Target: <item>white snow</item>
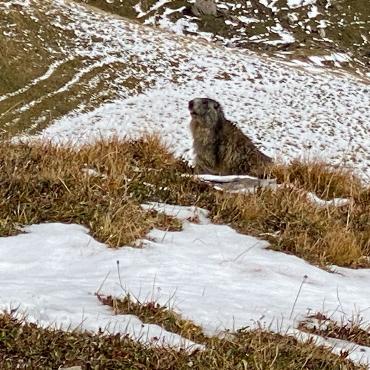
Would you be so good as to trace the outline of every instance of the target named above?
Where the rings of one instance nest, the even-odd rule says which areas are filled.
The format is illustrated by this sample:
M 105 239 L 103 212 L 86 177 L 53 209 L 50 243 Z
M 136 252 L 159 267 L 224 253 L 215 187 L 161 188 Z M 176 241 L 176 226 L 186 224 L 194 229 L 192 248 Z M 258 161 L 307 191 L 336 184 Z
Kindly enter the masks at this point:
M 348 205 L 351 203 L 351 199 L 343 198 L 334 198 L 330 200 L 324 200 L 320 198 L 315 194 L 311 192 L 307 192 L 307 199 L 311 202 L 319 207 L 327 207 L 329 206 L 340 207 Z
M 237 175 L 221 176 L 204 174 L 200 174 L 193 177 L 212 185 L 215 189 L 228 192 L 235 193 L 255 193 L 258 189 L 262 188 L 277 189 L 279 185 L 277 183 L 276 179 L 260 179 L 255 177 L 244 175 Z
M 259 0 L 260 3 L 266 7 L 270 8 L 273 12 L 276 12 L 277 11 L 277 7 L 274 5 L 279 1 L 277 0 Z
M 202 174 L 203 175 L 199 175 L 195 176 L 195 177 L 205 181 L 216 182 L 218 182 L 223 183 L 236 181 L 241 180 L 259 180 L 255 177 L 254 177 L 246 175 L 234 175 L 220 176 L 216 175 Z
M 173 12 L 168 9 L 164 12 L 163 17 L 161 17 L 158 23 L 160 27 L 178 34 L 183 34 L 185 31 L 194 33 L 198 32 L 198 28 L 197 24 L 191 22 L 185 18 L 181 18 L 174 22 L 170 21 L 166 16 Z M 148 18 L 145 22 L 145 24 L 155 24 L 154 18 Z M 206 39 L 211 40 L 211 34 L 202 33 L 202 36 Z
M 243 16 L 238 16 L 238 19 L 243 23 L 248 24 L 253 23 L 257 23 L 260 21 L 256 18 L 254 18 Z
M 29 7 L 31 5 L 31 1 L 29 0 L 3 0 L 3 6 L 4 6 L 9 9 L 12 6 L 17 5 L 15 6 Z
M 294 37 L 291 33 L 284 29 L 280 23 L 278 23 L 274 26 L 270 28 L 272 32 L 277 34 L 280 38 L 280 40 L 277 40 L 265 41 L 266 44 L 276 45 L 281 44 L 293 43 L 295 42 L 295 38 Z
M 314 4 L 316 4 L 316 0 L 287 0 L 287 5 L 291 8 L 295 8 L 309 5 Z
M 314 63 L 318 65 L 323 65 L 323 62 L 333 62 L 335 66 L 339 66 L 339 63 L 348 62 L 352 59 L 351 58 L 350 56 L 344 53 L 333 53 L 329 55 L 315 56 L 310 56 L 308 59 L 312 61 Z
M 167 332 L 159 326 L 143 323 L 134 315 L 113 315 L 111 310 L 99 303 L 95 294 L 100 285 L 109 273 L 107 281 L 112 288 L 119 282 L 117 275 L 116 260 L 120 261 L 122 267 L 126 270 L 126 264 L 129 260 L 130 252 L 124 255 L 120 253 L 126 249 L 115 251 L 96 241 L 88 235 L 88 230 L 78 225 L 52 224 L 42 224 L 24 227 L 25 233 L 14 237 L 0 238 L 0 279 L 2 283 L 0 287 L 0 310 L 16 309 L 21 316 L 25 313 L 28 321 L 36 322 L 44 326 L 55 325 L 64 329 L 80 327 L 87 330 L 96 331 L 100 328 L 111 333 L 127 333 L 133 338 L 146 343 L 186 347 L 194 347 L 195 344 L 175 334 Z M 123 288 L 117 288 L 116 293 L 124 294 Z
M 370 295 L 366 294 L 370 278 L 370 270 L 353 270 L 337 267 L 334 273 L 317 268 L 296 257 L 267 249 L 268 243 L 250 236 L 242 235 L 225 225 L 215 225 L 209 222 L 206 211 L 160 204 L 149 204 L 146 208 L 152 207 L 183 220 L 183 230 L 179 232 L 152 230 L 144 241 L 143 248 L 133 248 L 109 249 L 89 236 L 86 229 L 77 225 L 49 224 L 35 225 L 25 228 L 26 233 L 14 237 L 0 238 L 0 275 L 2 283 L 0 287 L 0 308 L 19 307 L 18 311 L 26 311 L 30 320 L 46 325 L 52 324 L 96 330 L 100 327 L 138 337 L 143 341 L 159 336 L 160 341 L 178 345 L 183 339 L 162 330 L 155 325 L 143 325 L 136 317 L 123 315 L 113 316 L 110 310 L 100 304 L 94 294 L 106 277 L 99 294 L 118 296 L 128 293 L 142 301 L 154 299 L 161 304 L 169 304 L 184 316 L 203 326 L 207 334 L 214 334 L 226 329 L 234 330 L 241 327 L 260 325 L 274 331 L 300 335 L 295 326 L 309 312 L 323 312 L 335 320 L 348 320 L 359 312 L 367 323 L 370 319 Z M 370 348 L 354 349 L 350 357 L 362 362 L 370 358 Z M 336 352 L 351 345 L 345 342 L 336 342 Z M 296 302 L 297 293 L 303 281 L 303 285 Z M 119 261 L 119 279 L 116 261 Z M 327 341 L 319 339 L 328 345 Z
M 321 13 L 318 11 L 318 7 L 315 5 L 313 5 L 310 10 L 307 14 L 309 18 L 315 18 Z

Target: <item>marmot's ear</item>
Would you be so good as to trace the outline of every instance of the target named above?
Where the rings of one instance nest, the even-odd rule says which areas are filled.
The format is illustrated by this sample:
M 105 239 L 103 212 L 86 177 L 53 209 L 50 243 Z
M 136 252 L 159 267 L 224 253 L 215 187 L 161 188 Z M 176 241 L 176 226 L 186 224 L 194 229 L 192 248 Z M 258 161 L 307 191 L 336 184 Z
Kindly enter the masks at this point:
M 219 108 L 220 104 L 216 102 L 214 102 L 214 108 L 217 109 Z

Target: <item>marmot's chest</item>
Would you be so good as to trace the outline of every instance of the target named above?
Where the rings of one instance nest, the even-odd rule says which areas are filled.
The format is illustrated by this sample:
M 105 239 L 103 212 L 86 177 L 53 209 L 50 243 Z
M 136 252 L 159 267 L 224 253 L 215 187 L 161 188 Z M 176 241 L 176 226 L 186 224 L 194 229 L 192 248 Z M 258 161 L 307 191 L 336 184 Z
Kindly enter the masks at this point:
M 192 133 L 194 144 L 194 145 L 199 146 L 203 146 L 214 145 L 218 139 L 218 137 L 215 131 L 215 127 L 209 127 L 203 123 L 195 119 L 193 119 L 190 124 L 190 128 Z

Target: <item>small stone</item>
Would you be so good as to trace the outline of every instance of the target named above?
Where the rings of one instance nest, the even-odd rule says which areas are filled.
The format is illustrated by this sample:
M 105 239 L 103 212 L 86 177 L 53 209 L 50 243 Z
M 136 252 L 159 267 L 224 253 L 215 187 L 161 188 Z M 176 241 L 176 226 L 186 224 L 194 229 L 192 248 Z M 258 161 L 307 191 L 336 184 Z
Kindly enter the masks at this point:
M 194 15 L 199 17 L 205 15 L 209 15 L 216 16 L 217 14 L 217 8 L 216 4 L 214 0 L 196 0 L 195 4 L 193 5 L 191 9 Z

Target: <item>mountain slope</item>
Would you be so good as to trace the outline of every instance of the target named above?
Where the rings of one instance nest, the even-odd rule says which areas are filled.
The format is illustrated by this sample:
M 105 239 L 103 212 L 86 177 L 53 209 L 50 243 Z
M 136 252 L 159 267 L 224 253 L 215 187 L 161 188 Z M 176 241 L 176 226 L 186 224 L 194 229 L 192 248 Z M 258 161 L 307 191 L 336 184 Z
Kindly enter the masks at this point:
M 154 0 L 130 0 L 123 2 L 100 0 L 79 0 L 116 14 L 134 19 L 144 23 L 159 26 L 179 33 L 200 35 L 225 45 L 259 51 L 285 58 L 348 69 L 363 75 L 369 72 L 370 62 L 369 48 L 370 20 L 370 10 L 367 0 L 253 0 L 247 1 L 233 0 L 229 1 L 215 0 L 217 13 L 205 14 L 193 7 L 195 0 L 158 1 Z
M 364 177 L 368 175 L 370 161 L 367 157 L 370 96 L 367 83 L 348 75 L 327 75 L 325 69 L 290 68 L 288 63 L 277 62 L 248 52 L 222 48 L 201 41 L 191 40 L 117 18 L 68 2 L 59 1 L 35 2 L 24 5 L 2 2 L 3 14 L 14 21 L 8 23 L 8 32 L 14 32 L 8 38 L 24 48 L 35 40 L 41 40 L 37 46 L 29 50 L 20 58 L 6 58 L 6 65 L 12 76 L 25 64 L 25 54 L 29 55 L 33 68 L 4 89 L 0 98 L 0 123 L 6 132 L 33 132 L 47 126 L 57 118 L 62 119 L 43 133 L 45 137 L 88 140 L 93 136 L 116 133 L 121 135 L 157 131 L 170 141 L 179 155 L 189 152 L 191 145 L 188 127 L 187 101 L 197 95 L 207 95 L 223 102 L 227 116 L 239 122 L 243 130 L 248 134 L 271 155 L 289 157 L 315 155 L 325 149 L 328 160 L 356 166 Z M 72 111 L 89 111 L 105 102 L 115 101 L 83 116 L 77 115 L 74 120 L 62 117 Z M 12 80 L 7 72 L 1 76 Z M 37 34 L 31 28 L 37 26 Z
M 23 130 L 30 131 L 46 127 L 52 120 L 65 114 L 74 109 L 91 109 L 105 101 L 118 97 L 124 97 L 142 90 L 146 83 L 147 67 L 138 61 L 134 61 L 132 53 L 120 52 L 122 40 L 116 40 L 113 45 L 105 45 L 105 39 L 97 32 L 90 32 L 88 23 L 80 24 L 77 8 L 70 15 L 69 4 L 50 1 L 43 2 L 39 1 L 26 2 L 6 1 L 0 3 L 0 25 L 2 33 L 0 40 L 0 82 L 0 128 L 5 132 L 15 133 Z M 97 16 L 102 28 L 102 16 Z M 92 12 L 90 21 L 95 22 Z
M 370 96 L 368 83 L 348 74 L 329 74 L 325 68 L 294 67 L 294 63 L 280 62 L 246 51 L 228 49 L 201 41 L 180 37 L 68 2 L 58 0 L 45 3 L 34 2 L 21 8 L 21 15 L 28 20 L 37 17 L 41 29 L 54 26 L 64 43 L 62 52 L 54 51 L 48 41 L 44 41 L 44 47 L 50 54 L 51 63 L 43 72 L 26 83 L 25 91 L 10 91 L 0 97 L 2 126 L 7 130 L 14 131 L 20 126 L 31 132 L 42 129 L 59 117 L 60 119 L 41 134 L 48 139 L 87 142 L 94 138 L 113 134 L 135 136 L 148 132 L 159 132 L 177 154 L 191 159 L 191 142 L 188 124 L 187 101 L 194 97 L 207 95 L 220 101 L 224 106 L 226 115 L 239 123 L 242 129 L 270 155 L 287 159 L 299 156 L 320 156 L 324 150 L 326 160 L 355 167 L 365 179 L 370 172 L 369 144 L 368 140 Z M 60 73 L 67 63 L 64 59 L 71 59 L 76 65 L 67 73 Z M 52 80 L 60 78 L 64 80 L 57 84 Z M 75 112 L 90 111 L 82 115 Z M 66 113 L 74 111 L 72 117 Z M 14 11 L 11 5 L 8 13 Z

